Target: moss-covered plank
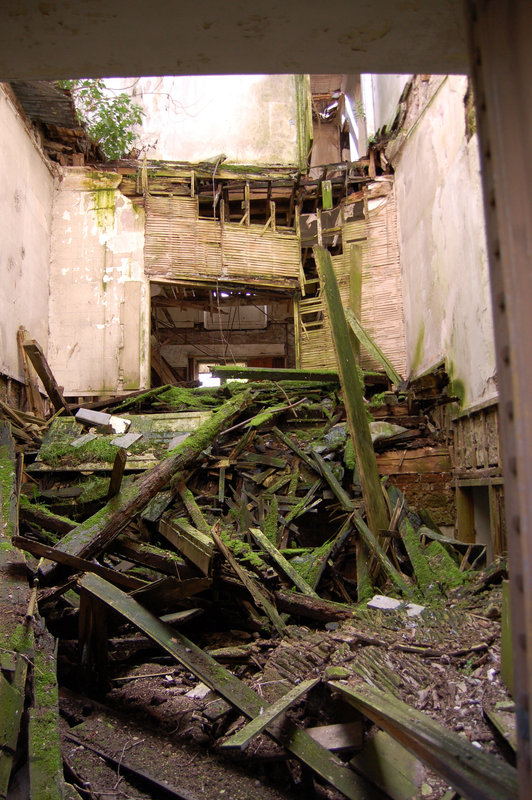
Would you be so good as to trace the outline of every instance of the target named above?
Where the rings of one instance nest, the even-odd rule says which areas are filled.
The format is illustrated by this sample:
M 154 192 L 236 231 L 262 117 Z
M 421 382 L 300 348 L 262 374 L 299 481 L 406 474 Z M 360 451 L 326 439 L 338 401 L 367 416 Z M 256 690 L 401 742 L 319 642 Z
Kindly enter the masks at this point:
M 214 691 L 251 719 L 260 715 L 261 709 L 268 709 L 264 699 L 178 631 L 163 623 L 133 599 L 96 576 L 88 575 L 81 580 L 82 587 L 96 596 L 146 634 Z M 365 800 L 370 797 L 374 800 L 384 800 L 382 793 L 354 773 L 351 769 L 316 742 L 302 729 L 288 721 L 279 728 L 269 730 L 272 736 L 300 760 L 351 800 Z
M 330 253 L 322 247 L 314 247 L 314 254 L 329 315 L 351 437 L 353 441 L 363 497 L 367 512 L 370 530 L 378 537 L 381 531 L 387 529 L 388 519 L 386 506 L 382 490 L 361 387 L 357 376 L 356 363 Z
M 318 595 L 284 557 L 268 538 L 260 529 L 250 528 L 250 533 L 257 544 L 270 556 L 274 563 L 275 568 L 289 580 L 301 592 L 305 595 L 313 597 L 318 597 Z
M 344 312 L 349 326 L 356 338 L 374 360 L 380 363 L 392 383 L 398 386 L 401 382 L 401 377 L 377 344 L 364 328 L 355 313 L 352 309 L 347 308 Z
M 33 677 L 34 691 L 33 703 L 29 712 L 28 745 L 30 788 L 30 800 L 63 800 L 65 793 L 59 726 L 58 691 L 53 638 L 43 629 L 39 632 L 38 645 L 35 652 Z
M 445 728 L 429 717 L 387 693 L 368 685 L 353 687 L 332 680 L 329 685 L 340 693 L 350 703 L 396 739 L 423 762 L 436 771 L 464 797 L 470 800 L 513 800 L 518 796 L 517 773 L 516 769 L 490 753 L 472 746 L 466 739 Z

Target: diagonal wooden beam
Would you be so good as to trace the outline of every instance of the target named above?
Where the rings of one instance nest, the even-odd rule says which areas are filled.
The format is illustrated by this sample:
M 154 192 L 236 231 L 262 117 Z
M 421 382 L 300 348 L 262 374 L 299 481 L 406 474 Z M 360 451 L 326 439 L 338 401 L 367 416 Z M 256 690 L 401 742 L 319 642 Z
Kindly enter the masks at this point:
M 514 767 L 488 753 L 476 748 L 465 739 L 450 731 L 429 717 L 387 693 L 367 685 L 355 687 L 331 680 L 328 685 L 339 692 L 351 704 L 393 737 L 422 761 L 437 772 L 457 790 L 466 800 L 514 800 L 517 796 L 517 772 Z
M 243 750 L 253 738 L 263 731 L 276 719 L 320 681 L 320 678 L 313 678 L 299 684 L 285 694 L 265 710 L 261 709 L 261 713 L 222 744 L 221 748 L 228 749 Z

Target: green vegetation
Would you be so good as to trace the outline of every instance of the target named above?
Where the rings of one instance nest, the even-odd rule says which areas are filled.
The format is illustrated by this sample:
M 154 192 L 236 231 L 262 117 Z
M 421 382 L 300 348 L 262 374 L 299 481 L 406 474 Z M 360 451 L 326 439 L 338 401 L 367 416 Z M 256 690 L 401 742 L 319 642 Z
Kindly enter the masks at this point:
M 80 123 L 84 124 L 90 137 L 99 144 L 106 157 L 110 159 L 119 159 L 130 151 L 135 137 L 132 128 L 140 124 L 144 113 L 141 107 L 126 93 L 117 93 L 107 88 L 102 79 L 75 79 L 58 81 L 60 89 L 71 91 Z

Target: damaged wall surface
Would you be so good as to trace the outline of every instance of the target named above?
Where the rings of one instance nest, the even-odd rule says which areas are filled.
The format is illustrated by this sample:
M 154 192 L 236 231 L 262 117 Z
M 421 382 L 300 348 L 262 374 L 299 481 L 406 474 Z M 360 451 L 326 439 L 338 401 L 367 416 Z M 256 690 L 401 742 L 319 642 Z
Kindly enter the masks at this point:
M 64 388 L 65 394 L 88 394 L 140 388 L 147 385 L 149 370 L 149 317 L 148 292 L 143 270 L 144 210 L 137 207 L 117 189 L 121 177 L 111 173 L 98 173 L 76 168 L 65 170 L 62 180 L 55 186 L 50 274 L 50 339 L 48 357 L 58 381 Z
M 408 372 L 415 376 L 444 360 L 452 381 L 452 389 L 465 406 L 486 401 L 497 396 L 494 342 L 477 135 L 470 126 L 466 128 L 466 109 L 464 101 L 468 84 L 466 77 L 434 76 L 430 80 L 416 79 L 411 100 L 412 115 L 408 116 L 397 140 L 391 142 L 386 151 L 395 167 L 404 299 Z
M 2 134 L 2 145 L 0 149 L 0 225 L 2 245 L 0 253 L 0 269 L 3 277 L 0 298 L 0 373 L 22 381 L 16 335 L 19 326 L 23 326 L 46 347 L 48 340 L 48 286 L 53 183 L 51 167 L 31 134 L 8 89 L 0 85 L 0 130 Z
M 137 127 L 136 148 L 152 159 L 195 162 L 210 159 L 245 164 L 291 164 L 303 166 L 309 146 L 308 109 L 308 80 L 298 75 L 210 75 L 212 76 L 145 77 L 108 81 L 109 85 L 126 90 L 145 111 L 142 125 Z

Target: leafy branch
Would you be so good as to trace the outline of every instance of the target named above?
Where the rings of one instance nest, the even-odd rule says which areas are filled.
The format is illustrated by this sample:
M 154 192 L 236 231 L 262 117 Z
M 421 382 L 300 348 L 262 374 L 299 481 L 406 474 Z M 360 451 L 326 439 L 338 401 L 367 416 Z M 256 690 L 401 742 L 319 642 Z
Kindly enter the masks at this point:
M 60 88 L 71 92 L 80 124 L 84 124 L 90 137 L 99 143 L 102 150 L 108 159 L 117 159 L 122 157 L 130 151 L 135 137 L 132 128 L 141 123 L 144 112 L 141 107 L 133 102 L 132 97 L 123 92 L 116 95 L 110 94 L 102 79 L 79 79 L 75 80 L 62 80 L 58 82 Z

